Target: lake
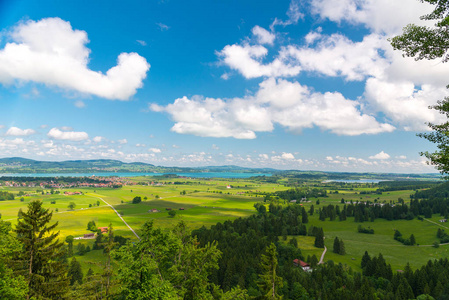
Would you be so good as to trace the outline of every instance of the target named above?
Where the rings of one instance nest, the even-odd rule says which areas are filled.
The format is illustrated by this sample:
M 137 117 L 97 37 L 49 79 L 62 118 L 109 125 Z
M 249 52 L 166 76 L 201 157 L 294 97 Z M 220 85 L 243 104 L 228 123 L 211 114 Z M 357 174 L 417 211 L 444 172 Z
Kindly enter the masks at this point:
M 323 183 L 332 182 L 352 183 L 378 183 L 384 181 L 389 181 L 387 180 L 369 179 L 359 179 L 357 180 L 329 180 L 323 181 Z

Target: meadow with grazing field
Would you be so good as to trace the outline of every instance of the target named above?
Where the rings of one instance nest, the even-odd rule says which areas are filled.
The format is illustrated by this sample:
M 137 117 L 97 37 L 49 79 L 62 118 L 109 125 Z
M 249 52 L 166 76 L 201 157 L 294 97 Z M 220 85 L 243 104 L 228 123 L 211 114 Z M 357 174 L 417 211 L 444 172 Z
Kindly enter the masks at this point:
M 281 184 L 265 183 L 249 179 L 194 179 L 182 178 L 170 179 L 159 185 L 151 185 L 152 177 L 137 177 L 131 179 L 139 185 L 128 185 L 121 188 L 83 188 L 61 189 L 59 194 L 29 188 L 3 187 L 2 189 L 16 194 L 21 192 L 30 196 L 22 196 L 12 200 L 0 202 L 0 212 L 3 220 L 16 224 L 19 210 L 25 211 L 29 202 L 33 200 L 42 200 L 45 207 L 53 211 L 53 222 L 57 221 L 61 240 L 70 235 L 76 238 L 88 233 L 87 223 L 94 220 L 98 228 L 112 225 L 115 235 L 119 235 L 135 241 L 136 237 L 107 203 L 113 206 L 126 222 L 139 234 L 141 226 L 148 221 L 153 221 L 156 227 L 171 228 L 180 221 L 184 221 L 190 230 L 204 226 L 209 227 L 219 222 L 247 217 L 256 212 L 254 203 L 263 203 L 268 206 L 268 202 L 264 202 L 264 193 L 272 193 L 292 188 Z M 276 200 L 283 205 L 302 205 L 308 211 L 313 204 L 316 212 L 310 216 L 307 227 L 311 225 L 324 228 L 325 244 L 328 249 L 324 259 L 346 264 L 356 270 L 360 270 L 360 260 L 366 250 L 373 256 L 381 253 L 394 269 L 403 269 L 408 262 L 415 269 L 430 260 L 448 256 L 449 245 L 442 245 L 437 248 L 431 246 L 436 240 L 436 230 L 446 226 L 437 221 L 442 217 L 435 215 L 429 220 L 393 220 L 377 219 L 372 222 L 355 223 L 353 216 L 344 221 L 319 220 L 317 212 L 319 208 L 331 204 L 343 207 L 342 202 L 373 201 L 389 203 L 404 199 L 405 203 L 409 202 L 412 190 L 391 191 L 380 194 L 362 194 L 375 191 L 376 185 L 362 184 L 342 187 L 335 186 L 327 187 L 327 196 L 307 199 L 309 201 L 294 204 L 281 199 Z M 286 242 L 295 237 L 304 257 L 316 255 L 319 260 L 323 249 L 314 247 L 314 237 L 306 236 L 289 236 Z M 102 250 L 96 250 L 77 257 L 85 267 L 99 268 L 94 265 L 103 260 Z M 405 238 L 414 233 L 418 246 L 406 246 L 393 239 L 394 230 L 399 230 Z M 339 255 L 332 252 L 334 237 L 343 239 L 347 255 Z M 358 224 L 374 229 L 376 234 L 366 234 L 358 233 L 357 228 Z M 92 248 L 94 240 L 79 239 L 74 242 L 75 248 L 81 243 Z M 143 201 L 137 204 L 132 204 L 132 199 L 139 195 Z M 82 195 L 65 195 L 64 192 L 76 192 L 82 192 Z M 177 212 L 173 218 L 168 215 L 168 208 Z M 70 202 L 77 204 L 73 210 L 68 208 Z

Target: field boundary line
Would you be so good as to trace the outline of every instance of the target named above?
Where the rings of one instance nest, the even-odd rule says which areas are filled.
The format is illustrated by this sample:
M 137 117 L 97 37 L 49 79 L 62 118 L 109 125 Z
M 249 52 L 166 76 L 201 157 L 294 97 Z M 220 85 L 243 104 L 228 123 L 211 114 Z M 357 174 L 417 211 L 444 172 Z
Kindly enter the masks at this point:
M 137 234 L 131 227 L 122 217 L 112 205 L 107 202 L 102 198 L 97 196 L 91 196 L 97 198 L 101 200 L 107 205 L 114 210 L 114 211 L 117 215 L 124 223 L 134 234 L 140 241 L 140 237 Z
M 425 218 L 422 218 L 425 220 L 429 222 L 444 228 L 447 229 L 449 229 L 448 227 L 444 226 L 433 221 L 429 220 Z

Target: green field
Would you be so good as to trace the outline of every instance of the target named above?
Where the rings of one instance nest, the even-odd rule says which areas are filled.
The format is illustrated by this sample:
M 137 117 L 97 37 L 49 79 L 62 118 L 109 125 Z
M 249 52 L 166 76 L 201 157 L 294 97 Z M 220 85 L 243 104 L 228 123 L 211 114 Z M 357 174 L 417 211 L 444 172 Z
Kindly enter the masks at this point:
M 174 184 L 169 181 L 160 186 L 146 185 L 130 185 L 119 189 L 93 188 L 61 190 L 61 194 L 43 194 L 30 188 L 2 188 L 15 193 L 22 192 L 31 196 L 24 196 L 21 202 L 17 196 L 16 200 L 0 202 L 0 212 L 3 220 L 16 223 L 19 209 L 26 210 L 29 202 L 36 199 L 42 200 L 45 207 L 53 210 L 53 221 L 59 222 L 58 229 L 62 239 L 69 235 L 80 237 L 89 232 L 86 225 L 90 221 L 95 221 L 98 228 L 112 224 L 116 234 L 136 240 L 134 235 L 119 217 L 103 200 L 112 205 L 122 216 L 125 221 L 139 234 L 139 229 L 146 221 L 153 220 L 156 226 L 170 228 L 180 221 L 185 221 L 191 230 L 204 226 L 209 227 L 219 222 L 255 214 L 254 203 L 263 201 L 263 196 L 259 193 L 285 190 L 290 187 L 277 184 L 262 183 L 249 180 L 221 179 L 176 179 L 184 184 Z M 394 269 L 403 269 L 408 262 L 414 268 L 420 267 L 432 258 L 448 257 L 449 245 L 443 245 L 438 248 L 430 247 L 437 240 L 436 232 L 440 225 L 426 221 L 412 220 L 387 221 L 382 219 L 377 219 L 373 222 L 361 223 L 365 227 L 369 226 L 375 230 L 375 235 L 357 233 L 357 224 L 351 217 L 344 221 L 320 221 L 316 213 L 309 217 L 309 225 L 323 227 L 325 235 L 325 243 L 328 249 L 324 259 L 344 263 L 360 271 L 360 260 L 366 250 L 372 255 L 381 253 Z M 309 202 L 301 204 L 308 210 L 311 205 L 315 205 L 315 210 L 328 204 L 341 205 L 341 200 L 350 201 L 372 201 L 385 202 L 396 201 L 401 198 L 408 202 L 413 191 L 398 191 L 381 194 L 360 195 L 362 191 L 371 191 L 377 188 L 364 186 L 350 189 L 328 190 L 328 197 L 312 198 Z M 315 254 L 319 260 L 323 250 L 313 247 L 314 237 L 298 236 L 299 247 L 305 257 Z M 79 259 L 85 267 L 99 268 L 97 263 L 103 259 L 102 251 L 91 251 Z M 414 233 L 418 246 L 405 246 L 393 239 L 394 229 L 399 230 L 405 238 Z M 346 255 L 342 256 L 332 252 L 333 239 L 337 236 L 345 242 Z M 136 195 L 147 199 L 138 204 L 130 203 Z M 92 247 L 93 240 L 77 240 L 74 245 L 83 243 Z M 64 191 L 81 191 L 84 195 L 63 195 Z M 137 182 L 152 182 L 150 177 L 133 179 Z M 167 208 L 175 210 L 177 215 L 173 218 L 169 217 Z M 71 201 L 76 204 L 75 210 L 69 210 L 68 205 Z M 280 200 L 282 205 L 299 205 Z M 431 220 L 438 223 L 439 216 L 435 215 Z M 150 212 L 155 208 L 160 212 Z M 320 204 L 315 204 L 318 199 Z

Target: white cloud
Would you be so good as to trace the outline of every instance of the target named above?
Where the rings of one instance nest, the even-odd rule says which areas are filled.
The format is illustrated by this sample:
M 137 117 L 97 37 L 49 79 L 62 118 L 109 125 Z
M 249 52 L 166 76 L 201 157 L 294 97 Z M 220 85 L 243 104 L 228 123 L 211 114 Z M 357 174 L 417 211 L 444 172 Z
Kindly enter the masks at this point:
M 285 21 L 280 20 L 276 18 L 270 26 L 270 30 L 274 31 L 274 26 L 279 25 L 284 26 L 284 27 L 289 25 L 296 24 L 297 24 L 298 20 L 304 17 L 304 15 L 300 10 L 299 0 L 291 0 L 288 11 L 286 13 L 289 18 Z
M 252 32 L 255 37 L 256 37 L 259 44 L 266 44 L 273 45 L 276 36 L 272 33 L 261 27 L 257 25 L 252 29 Z
M 11 127 L 7 130 L 6 135 L 9 136 L 28 136 L 36 133 L 36 131 L 32 129 L 21 129 L 17 127 Z
M 84 108 L 86 106 L 84 102 L 80 100 L 76 101 L 75 101 L 74 105 L 76 106 L 74 107 L 80 108 Z
M 122 140 L 118 140 L 119 144 L 127 144 L 128 143 L 127 139 L 120 139 Z
M 149 148 L 148 151 L 155 153 L 161 153 L 162 152 L 161 149 L 157 148 Z
M 176 123 L 171 130 L 178 133 L 210 137 L 233 137 L 239 139 L 254 139 L 257 132 L 268 132 L 273 130 L 275 122 L 294 132 L 299 132 L 303 129 L 315 126 L 339 135 L 349 135 L 374 134 L 393 131 L 394 127 L 389 124 L 377 122 L 374 117 L 360 112 L 358 102 L 346 99 L 340 93 L 313 93 L 308 88 L 297 83 L 279 79 L 270 78 L 262 82 L 255 96 L 248 96 L 242 99 L 238 98 L 227 100 L 196 97 L 190 99 L 186 97 L 176 99 L 174 103 L 164 107 L 153 104 L 149 107 L 154 111 L 169 113 Z
M 16 80 L 31 81 L 75 91 L 82 93 L 90 94 L 109 99 L 127 100 L 136 93 L 137 89 L 142 87 L 142 83 L 150 66 L 144 58 L 135 53 L 122 53 L 118 56 L 117 65 L 109 69 L 105 74 L 91 70 L 87 67 L 90 51 L 85 45 L 89 42 L 86 31 L 73 30 L 70 23 L 59 18 L 49 18 L 38 21 L 30 20 L 17 25 L 10 34 L 12 41 L 6 44 L 4 48 L 0 50 L 0 83 L 7 84 Z
M 97 143 L 98 143 L 104 140 L 104 137 L 100 136 L 95 136 L 92 140 Z
M 353 42 L 346 37 L 340 34 L 334 34 L 330 36 L 324 36 L 315 32 L 313 37 L 307 36 L 308 42 L 312 41 L 319 43 L 311 45 L 309 44 L 305 47 L 289 46 L 280 51 L 280 55 L 295 58 L 300 65 L 303 71 L 317 72 L 324 75 L 333 77 L 340 76 L 352 81 L 354 80 L 359 81 L 365 79 L 366 76 L 381 76 L 384 70 L 388 65 L 385 59 L 379 53 L 379 49 L 387 47 L 387 41 L 382 36 L 375 34 L 365 36 L 361 42 Z
M 228 80 L 230 78 L 230 74 L 228 73 L 223 73 L 220 77 L 224 80 Z
M 369 157 L 370 159 L 381 160 L 389 159 L 390 157 L 391 156 L 383 151 L 381 151 L 381 152 L 375 155 Z
M 338 23 L 345 21 L 357 25 L 362 24 L 375 32 L 391 34 L 398 34 L 404 26 L 410 23 L 418 23 L 420 16 L 431 12 L 432 6 L 428 4 L 424 4 L 419 1 L 397 0 L 393 1 L 387 0 L 313 0 L 310 2 L 312 13 L 318 14 L 321 18 L 330 20 Z
M 1 129 L 5 128 L 5 125 L 0 125 L 0 129 Z
M 156 23 L 156 24 L 159 28 L 161 31 L 165 31 L 171 28 L 165 24 L 161 23 Z
M 293 154 L 291 153 L 286 153 L 284 152 L 281 156 L 282 159 L 287 160 L 294 160 L 295 158 Z
M 214 143 L 212 146 L 212 149 L 217 150 L 221 149 L 216 145 Z
M 295 76 L 299 74 L 301 70 L 300 66 L 291 62 L 289 57 L 282 56 L 275 58 L 272 62 L 265 64 L 263 62 L 263 58 L 267 56 L 268 50 L 264 47 L 260 45 L 253 45 L 245 44 L 241 45 L 236 44 L 225 46 L 218 54 L 222 61 L 232 69 L 239 71 L 246 79 L 255 78 L 264 76 L 275 77 Z
M 61 131 L 60 129 L 56 128 L 52 128 L 47 134 L 48 137 L 53 139 L 60 140 L 79 141 L 88 139 L 88 134 L 85 132 L 65 131 Z
M 137 42 L 138 43 L 142 46 L 147 46 L 147 43 L 143 40 L 136 40 Z

